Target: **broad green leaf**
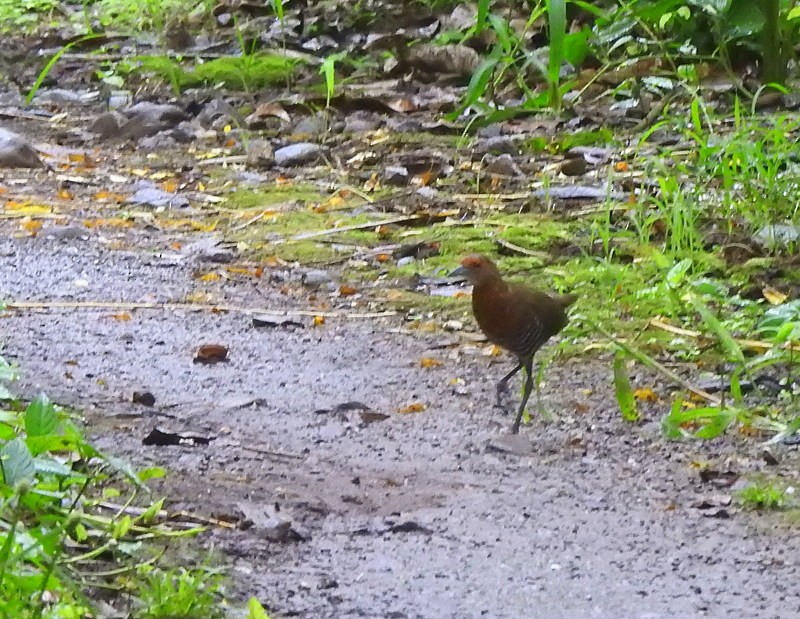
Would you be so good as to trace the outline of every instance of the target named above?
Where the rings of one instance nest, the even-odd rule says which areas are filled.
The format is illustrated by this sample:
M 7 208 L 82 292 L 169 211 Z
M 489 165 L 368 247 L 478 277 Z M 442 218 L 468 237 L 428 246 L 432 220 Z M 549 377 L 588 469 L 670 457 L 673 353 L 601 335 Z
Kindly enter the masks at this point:
M 669 413 L 662 418 L 662 431 L 667 438 L 671 440 L 676 440 L 682 437 L 684 433 L 677 420 L 682 408 L 682 403 L 680 398 L 676 398 Z
M 679 286 L 683 281 L 687 273 L 691 268 L 693 264 L 692 260 L 687 258 L 687 259 L 682 260 L 673 266 L 668 272 L 666 278 L 668 285 L 674 288 Z
M 24 417 L 25 431 L 29 437 L 35 437 L 48 435 L 52 434 L 58 425 L 58 415 L 54 405 L 45 394 L 41 394 L 29 404 L 25 412 Z
M 3 479 L 6 485 L 13 487 L 21 483 L 33 481 L 35 478 L 35 463 L 33 457 L 24 441 L 19 437 L 3 445 L 0 449 L 0 469 L 2 469 Z

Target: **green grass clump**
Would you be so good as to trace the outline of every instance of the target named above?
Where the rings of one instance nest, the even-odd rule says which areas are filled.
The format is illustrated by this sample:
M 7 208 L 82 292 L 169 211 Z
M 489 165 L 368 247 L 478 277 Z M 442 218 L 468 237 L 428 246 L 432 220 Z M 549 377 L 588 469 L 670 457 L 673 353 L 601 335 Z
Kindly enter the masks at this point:
M 157 468 L 136 472 L 124 462 L 101 452 L 88 441 L 66 412 L 42 396 L 26 405 L 16 400 L 7 385 L 15 376 L 15 369 L 0 357 L 0 567 L 0 616 L 18 619 L 51 618 L 76 618 L 100 615 L 94 603 L 101 596 L 113 605 L 137 608 L 136 617 L 159 619 L 183 617 L 222 617 L 220 575 L 207 567 L 177 570 L 162 566 L 161 558 L 169 541 L 194 535 L 203 529 L 175 529 L 162 515 L 164 499 L 152 500 L 144 481 L 165 474 Z
M 235 90 L 253 91 L 271 85 L 285 83 L 292 75 L 298 63 L 297 59 L 290 59 L 279 55 L 255 53 L 234 57 L 224 57 L 197 64 L 188 69 L 169 57 L 161 56 L 144 56 L 136 58 L 140 65 L 139 72 L 154 73 L 169 82 L 176 91 L 199 85 L 214 86 L 222 84 L 227 88 Z
M 754 509 L 768 510 L 783 508 L 786 502 L 786 490 L 778 486 L 768 482 L 754 483 L 746 487 L 739 491 L 738 496 L 739 501 L 745 506 Z

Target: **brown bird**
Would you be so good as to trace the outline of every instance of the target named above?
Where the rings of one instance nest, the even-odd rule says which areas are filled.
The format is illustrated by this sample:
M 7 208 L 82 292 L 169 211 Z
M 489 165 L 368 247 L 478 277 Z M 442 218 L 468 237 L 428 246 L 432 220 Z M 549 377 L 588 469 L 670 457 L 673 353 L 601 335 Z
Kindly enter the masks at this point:
M 498 401 L 509 379 L 521 369 L 525 369 L 526 377 L 520 406 L 511 430 L 514 435 L 518 433 L 521 419 L 533 386 L 532 365 L 534 354 L 547 340 L 561 331 L 568 322 L 566 309 L 578 299 L 576 295 L 551 296 L 523 285 L 505 282 L 493 261 L 482 255 L 469 255 L 461 260 L 461 267 L 452 272 L 450 276 L 465 276 L 473 286 L 472 305 L 476 320 L 489 341 L 516 355 L 519 361 L 515 368 L 502 378 L 497 386 Z

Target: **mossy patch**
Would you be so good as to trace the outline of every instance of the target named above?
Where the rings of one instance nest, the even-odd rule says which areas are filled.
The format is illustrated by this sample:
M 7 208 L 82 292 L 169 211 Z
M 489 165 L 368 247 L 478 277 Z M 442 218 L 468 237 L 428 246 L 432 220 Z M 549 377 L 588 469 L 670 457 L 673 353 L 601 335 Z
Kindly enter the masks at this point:
M 174 59 L 164 56 L 140 56 L 135 59 L 140 65 L 134 72 L 154 73 L 170 83 L 177 92 L 186 88 L 200 85 L 213 86 L 221 84 L 230 89 L 250 91 L 271 85 L 285 83 L 293 74 L 299 61 L 274 54 L 249 54 L 235 57 L 224 57 L 193 65 L 187 69 Z

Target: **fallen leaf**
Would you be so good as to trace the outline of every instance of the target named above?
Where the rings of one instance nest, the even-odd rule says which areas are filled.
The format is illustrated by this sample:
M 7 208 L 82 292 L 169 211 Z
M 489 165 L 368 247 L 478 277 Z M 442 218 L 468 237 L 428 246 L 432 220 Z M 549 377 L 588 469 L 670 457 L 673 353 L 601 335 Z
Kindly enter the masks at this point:
M 131 314 L 127 312 L 122 312 L 120 313 L 111 314 L 110 317 L 115 320 L 122 322 L 126 322 L 131 320 Z
M 426 405 L 423 403 L 417 402 L 401 408 L 397 412 L 401 414 L 419 413 L 424 411 L 426 409 Z
M 347 284 L 340 285 L 339 291 L 342 296 L 349 296 L 357 293 L 358 289 L 352 286 Z
M 629 168 L 628 163 L 624 161 L 620 161 L 616 163 L 614 167 L 615 171 L 620 172 L 627 172 Z
M 130 220 L 122 218 L 109 218 L 107 219 L 101 218 L 84 220 L 83 225 L 88 228 L 107 227 L 125 228 L 133 226 L 133 222 Z
M 35 236 L 41 230 L 42 226 L 42 222 L 38 220 L 34 220 L 26 216 L 22 221 L 21 226 L 24 230 L 28 232 L 31 236 Z
M 73 200 L 74 198 L 74 194 L 70 191 L 67 189 L 60 189 L 57 194 L 60 199 L 65 200 Z
M 648 388 L 641 388 L 634 390 L 633 394 L 635 399 L 639 401 L 654 402 L 658 400 L 658 396 L 652 389 Z
M 209 444 L 214 437 L 204 437 L 195 435 L 181 434 L 170 432 L 164 432 L 158 428 L 154 428 L 147 437 L 142 440 L 142 444 L 146 446 L 158 446 L 179 445 L 192 446 Z
M 221 278 L 220 274 L 216 272 L 210 272 L 203 274 L 196 277 L 197 281 L 215 281 Z
M 177 179 L 172 178 L 164 180 L 161 184 L 161 188 L 165 191 L 171 193 L 177 193 L 179 187 Z
M 149 392 L 144 392 L 134 391 L 132 395 L 132 402 L 138 404 L 149 407 L 155 406 L 155 398 L 153 394 Z
M 124 202 L 127 198 L 127 196 L 117 192 L 105 191 L 99 191 L 94 194 L 93 199 L 101 201 L 111 201 L 119 203 Z
M 45 205 L 32 204 L 25 202 L 19 202 L 11 200 L 6 203 L 5 208 L 6 210 L 31 216 L 46 214 L 52 213 L 52 207 Z
M 437 359 L 431 358 L 423 357 L 420 362 L 420 367 L 428 369 L 428 368 L 432 368 L 439 367 L 443 365 L 443 363 Z
M 193 360 L 194 363 L 211 364 L 222 362 L 227 360 L 228 350 L 227 346 L 216 344 L 206 344 L 200 346 L 197 351 Z
M 788 299 L 787 295 L 773 287 L 767 285 L 762 291 L 763 297 L 772 305 L 779 305 L 783 303 Z
M 318 316 L 314 316 L 312 322 L 312 326 L 317 327 L 321 326 L 325 324 L 325 317 L 320 315 L 316 315 Z
M 263 270 L 259 267 L 253 268 L 254 267 L 234 266 L 226 266 L 225 269 L 228 273 L 247 276 L 250 277 L 259 277 L 263 274 Z

